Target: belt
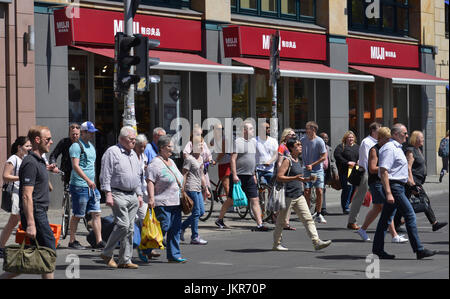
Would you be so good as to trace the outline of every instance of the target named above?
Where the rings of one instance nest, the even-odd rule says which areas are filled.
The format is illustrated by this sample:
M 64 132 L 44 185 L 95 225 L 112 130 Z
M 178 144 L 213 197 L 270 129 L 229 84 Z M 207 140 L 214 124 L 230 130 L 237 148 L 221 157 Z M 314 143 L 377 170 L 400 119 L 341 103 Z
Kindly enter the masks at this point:
M 116 191 L 121 192 L 127 194 L 134 194 L 135 192 L 135 190 L 130 191 L 118 189 L 119 188 L 111 188 L 112 191 Z
M 401 181 L 397 180 L 389 180 L 389 183 L 392 184 L 399 184 L 403 186 L 404 186 L 408 183 L 405 182 L 405 183 Z

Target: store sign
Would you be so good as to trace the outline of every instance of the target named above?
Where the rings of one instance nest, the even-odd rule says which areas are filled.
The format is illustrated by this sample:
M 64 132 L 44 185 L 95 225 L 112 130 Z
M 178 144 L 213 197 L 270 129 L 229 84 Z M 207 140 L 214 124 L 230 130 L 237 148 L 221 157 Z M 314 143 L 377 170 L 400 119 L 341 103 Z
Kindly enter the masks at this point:
M 418 68 L 419 66 L 419 55 L 418 46 L 414 45 L 400 44 L 358 39 L 351 38 L 347 38 L 348 50 L 348 58 L 350 64 L 358 64 L 375 65 L 399 67 Z
M 54 15 L 55 36 L 56 46 L 77 45 L 114 45 L 114 37 L 117 32 L 124 32 L 125 26 L 123 13 L 119 12 L 84 8 L 80 8 L 77 17 L 71 18 L 67 16 L 65 9 L 55 10 Z M 137 14 L 133 21 L 133 33 L 147 36 L 150 38 L 160 40 L 160 49 L 171 49 L 193 51 L 201 51 L 201 23 L 200 21 L 144 15 Z
M 276 31 L 271 29 L 242 26 L 231 26 L 223 29 L 223 36 L 225 52 L 225 57 L 240 57 L 244 55 L 261 56 L 269 57 L 270 53 L 270 36 Z M 280 41 L 279 45 L 280 53 L 280 57 L 285 58 L 307 59 L 314 60 L 326 60 L 326 35 L 280 30 Z

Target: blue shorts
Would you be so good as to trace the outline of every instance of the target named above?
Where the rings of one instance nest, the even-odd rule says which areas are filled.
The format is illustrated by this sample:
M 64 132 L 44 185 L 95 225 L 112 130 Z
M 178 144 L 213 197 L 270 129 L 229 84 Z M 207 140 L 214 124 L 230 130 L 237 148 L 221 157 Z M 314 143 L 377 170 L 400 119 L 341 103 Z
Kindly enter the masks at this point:
M 272 172 L 260 170 L 257 170 L 258 175 L 259 179 L 259 183 L 261 184 L 270 185 L 272 184 L 272 180 L 274 173 Z
M 99 213 L 101 212 L 100 205 L 100 201 L 101 195 L 97 188 L 93 191 L 88 187 L 81 187 L 73 185 L 70 185 L 70 189 L 69 187 L 72 203 L 72 208 L 74 216 L 80 218 L 85 217 L 86 213 L 90 213 L 94 212 Z
M 315 170 L 309 171 L 305 169 L 304 173 L 304 177 L 307 178 L 309 178 L 312 174 L 317 176 L 315 177 L 317 177 L 316 181 L 312 182 L 305 182 L 305 189 L 311 189 L 312 187 L 324 189 L 324 172 L 323 170 L 313 171 Z
M 384 204 L 386 203 L 386 199 L 382 184 L 381 182 L 376 182 L 369 185 L 370 194 L 371 193 L 372 195 L 372 203 L 375 204 Z

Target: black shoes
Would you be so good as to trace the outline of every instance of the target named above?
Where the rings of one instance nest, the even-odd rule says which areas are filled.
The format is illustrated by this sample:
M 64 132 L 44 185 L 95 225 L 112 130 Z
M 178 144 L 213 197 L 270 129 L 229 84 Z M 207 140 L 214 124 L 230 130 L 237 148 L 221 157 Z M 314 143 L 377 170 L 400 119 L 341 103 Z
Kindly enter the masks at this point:
M 416 254 L 418 260 L 428 257 L 430 257 L 436 254 L 437 252 L 437 251 L 426 249 L 425 249 L 421 251 L 417 251 Z
M 85 250 L 86 248 L 80 244 L 76 239 L 74 242 L 68 244 L 68 247 L 72 249 L 81 250 Z
M 432 231 L 434 232 L 444 227 L 449 223 L 445 222 L 436 222 L 436 223 L 432 225 Z
M 382 252 L 373 252 L 373 254 L 377 255 L 379 259 L 387 259 L 387 260 L 391 259 L 395 259 L 395 255 L 391 255 L 387 253 L 384 251 Z

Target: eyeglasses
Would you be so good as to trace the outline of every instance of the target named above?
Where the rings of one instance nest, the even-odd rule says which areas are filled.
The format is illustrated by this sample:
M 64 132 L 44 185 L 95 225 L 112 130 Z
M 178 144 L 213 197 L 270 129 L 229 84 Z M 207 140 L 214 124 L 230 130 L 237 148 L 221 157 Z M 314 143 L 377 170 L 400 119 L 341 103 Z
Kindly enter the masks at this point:
M 49 143 L 52 139 L 52 137 L 47 137 L 49 138 L 41 138 L 47 143 Z
M 126 138 L 131 142 L 136 142 L 136 138 L 132 138 L 128 137 Z
M 408 132 L 402 132 L 400 133 L 404 136 L 408 136 Z

